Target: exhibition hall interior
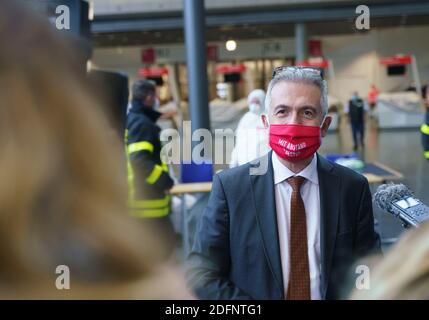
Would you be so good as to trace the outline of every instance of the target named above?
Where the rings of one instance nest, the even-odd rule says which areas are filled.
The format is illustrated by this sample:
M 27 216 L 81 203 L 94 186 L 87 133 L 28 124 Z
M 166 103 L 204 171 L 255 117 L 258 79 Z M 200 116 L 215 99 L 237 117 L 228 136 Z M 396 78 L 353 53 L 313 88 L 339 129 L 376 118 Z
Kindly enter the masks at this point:
M 161 299 L 287 299 L 429 299 L 428 241 L 429 193 L 429 1 L 414 0 L 136 0 L 8 0 L 0 5 L 0 105 L 0 137 L 0 169 L 8 181 L 0 186 L 0 236 L 8 243 L 0 246 L 1 261 L 10 261 L 0 268 L 1 278 L 9 280 L 2 295 L 6 298 Z M 372 284 L 357 284 L 355 266 L 369 266 Z M 14 281 L 19 269 L 29 276 L 27 284 Z

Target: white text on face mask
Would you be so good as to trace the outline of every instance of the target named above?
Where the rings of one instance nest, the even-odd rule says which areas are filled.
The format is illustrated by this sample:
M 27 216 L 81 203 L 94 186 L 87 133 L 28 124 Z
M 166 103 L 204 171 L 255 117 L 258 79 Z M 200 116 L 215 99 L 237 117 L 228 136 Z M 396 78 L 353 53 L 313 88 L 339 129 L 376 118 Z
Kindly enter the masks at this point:
M 298 151 L 303 149 L 306 148 L 307 144 L 304 142 L 298 144 L 294 144 L 283 139 L 279 139 L 278 144 L 283 147 L 290 151 Z

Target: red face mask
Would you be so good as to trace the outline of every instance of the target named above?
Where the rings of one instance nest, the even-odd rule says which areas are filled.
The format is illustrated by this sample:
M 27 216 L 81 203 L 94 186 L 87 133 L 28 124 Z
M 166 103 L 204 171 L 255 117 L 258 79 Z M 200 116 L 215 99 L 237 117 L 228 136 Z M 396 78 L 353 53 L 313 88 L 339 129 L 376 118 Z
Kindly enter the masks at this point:
M 319 126 L 309 126 L 294 124 L 271 124 L 270 127 L 269 138 L 270 146 L 278 156 L 290 162 L 297 162 L 308 158 L 314 154 L 317 151 L 321 144 L 321 130 Z

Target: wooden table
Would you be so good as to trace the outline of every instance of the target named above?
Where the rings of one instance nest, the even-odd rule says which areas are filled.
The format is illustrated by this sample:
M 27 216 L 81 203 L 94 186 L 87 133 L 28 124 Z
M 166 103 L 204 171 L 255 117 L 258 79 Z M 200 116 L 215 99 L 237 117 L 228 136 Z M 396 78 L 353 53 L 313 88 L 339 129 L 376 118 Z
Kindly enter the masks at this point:
M 174 185 L 174 187 L 170 190 L 170 194 L 174 195 L 178 195 L 188 193 L 193 193 L 204 192 L 206 193 L 211 191 L 212 183 L 213 182 L 202 182 L 200 183 L 185 183 Z

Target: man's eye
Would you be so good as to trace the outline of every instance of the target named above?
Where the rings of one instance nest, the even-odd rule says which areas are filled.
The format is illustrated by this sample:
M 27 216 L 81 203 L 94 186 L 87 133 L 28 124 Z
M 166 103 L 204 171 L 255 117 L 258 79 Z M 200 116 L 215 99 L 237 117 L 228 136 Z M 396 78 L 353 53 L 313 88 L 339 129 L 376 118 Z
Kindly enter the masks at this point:
M 308 110 L 307 109 L 304 113 L 305 116 L 308 117 L 313 117 L 313 115 L 314 115 L 312 111 Z

